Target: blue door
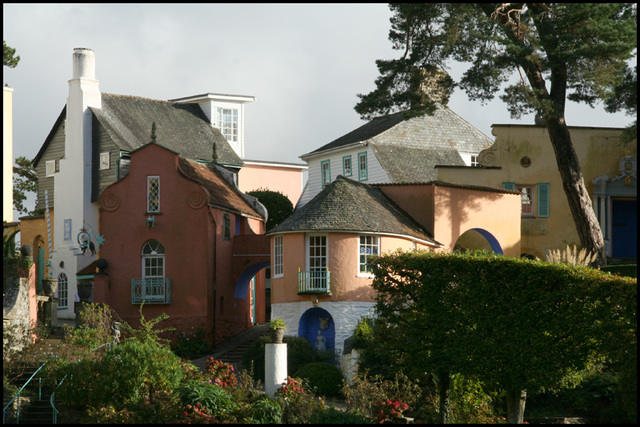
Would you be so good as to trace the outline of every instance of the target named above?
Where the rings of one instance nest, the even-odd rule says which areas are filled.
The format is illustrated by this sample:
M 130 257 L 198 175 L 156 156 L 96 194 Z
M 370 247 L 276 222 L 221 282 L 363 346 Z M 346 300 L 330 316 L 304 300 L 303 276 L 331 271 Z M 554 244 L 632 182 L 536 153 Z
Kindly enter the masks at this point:
M 331 350 L 335 349 L 335 326 L 331 315 L 325 310 L 317 306 L 306 311 L 301 317 L 299 323 L 298 335 L 308 340 L 314 348 L 321 350 Z
M 613 199 L 612 204 L 612 257 L 617 258 L 637 258 L 637 200 L 619 200 Z

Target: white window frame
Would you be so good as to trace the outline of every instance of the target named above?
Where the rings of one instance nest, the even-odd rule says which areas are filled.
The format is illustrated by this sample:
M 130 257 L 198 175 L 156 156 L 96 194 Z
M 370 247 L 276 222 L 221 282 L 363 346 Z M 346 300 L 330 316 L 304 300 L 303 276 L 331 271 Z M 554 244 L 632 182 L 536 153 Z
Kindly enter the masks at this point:
M 348 177 L 352 176 L 352 157 L 350 154 L 348 155 L 343 156 L 342 160 L 343 164 L 343 176 Z
M 327 270 L 328 266 L 329 249 L 328 244 L 328 234 L 308 234 L 306 240 L 306 257 L 307 271 L 315 270 L 316 271 Z M 324 248 L 324 254 L 317 254 L 317 249 L 321 249 Z M 321 239 L 320 243 L 315 239 Z
M 284 268 L 283 235 L 278 235 L 274 236 L 273 243 L 273 251 L 274 255 L 273 260 L 273 277 L 283 277 L 284 273 L 283 266 Z
M 147 213 L 160 213 L 160 176 L 147 176 Z M 155 181 L 157 189 L 152 188 Z
M 72 233 L 72 220 L 70 219 L 65 219 L 64 222 L 64 230 L 63 240 L 66 241 L 71 241 L 72 239 L 71 235 Z
M 62 271 L 58 276 L 58 281 L 57 296 L 58 300 L 57 309 L 64 309 L 68 308 L 68 280 L 67 275 Z
M 142 263 L 141 267 L 142 271 L 142 298 L 149 296 L 158 296 L 149 293 L 145 280 L 148 279 L 162 279 L 164 283 L 165 275 L 165 250 L 163 245 L 157 240 L 149 240 L 143 245 L 142 252 Z M 149 290 L 154 287 L 149 286 Z
M 55 173 L 59 171 L 58 168 L 58 164 L 57 160 L 50 160 L 45 162 L 45 169 L 46 167 L 45 173 L 46 177 L 50 177 L 54 175 Z
M 230 142 L 236 142 L 240 139 L 238 133 L 239 127 L 238 125 L 239 121 L 239 110 L 235 108 L 231 108 L 217 107 L 217 126 L 225 137 Z
M 536 217 L 536 193 L 534 185 L 524 185 L 516 184 L 516 191 L 521 192 L 521 217 Z
M 470 166 L 475 167 L 479 167 L 480 165 L 479 161 L 478 160 L 479 155 L 471 155 L 470 158 Z
M 359 235 L 358 239 L 358 271 L 357 276 L 364 277 L 374 277 L 367 267 L 367 261 L 370 255 L 380 255 L 380 237 L 377 235 L 366 234 L 364 235 Z
M 110 153 L 108 152 L 102 152 L 104 153 L 100 153 L 100 160 L 99 169 L 102 170 L 106 170 L 110 169 Z

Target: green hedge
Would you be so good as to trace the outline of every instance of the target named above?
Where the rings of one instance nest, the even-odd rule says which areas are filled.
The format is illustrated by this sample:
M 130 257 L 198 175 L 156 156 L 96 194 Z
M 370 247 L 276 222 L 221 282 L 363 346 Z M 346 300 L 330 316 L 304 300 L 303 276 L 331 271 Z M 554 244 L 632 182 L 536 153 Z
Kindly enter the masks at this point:
M 617 265 L 605 266 L 601 267 L 601 270 L 616 275 L 624 276 L 628 277 L 637 278 L 637 264 L 627 264 L 623 265 Z

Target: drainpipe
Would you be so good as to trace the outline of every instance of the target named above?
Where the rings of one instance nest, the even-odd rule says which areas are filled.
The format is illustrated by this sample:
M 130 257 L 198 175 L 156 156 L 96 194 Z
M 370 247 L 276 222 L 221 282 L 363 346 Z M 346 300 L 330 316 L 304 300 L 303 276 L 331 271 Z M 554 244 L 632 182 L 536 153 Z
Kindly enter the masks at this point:
M 216 252 L 217 242 L 217 224 L 215 220 L 214 216 L 211 211 L 211 207 L 212 206 L 208 205 L 209 209 L 209 215 L 211 220 L 213 224 L 214 233 L 213 240 L 213 263 L 214 261 L 213 280 L 213 341 L 215 346 L 216 340 L 216 322 L 217 300 L 216 288 L 217 286 L 216 282 L 217 268 L 217 261 L 216 257 L 217 251 Z

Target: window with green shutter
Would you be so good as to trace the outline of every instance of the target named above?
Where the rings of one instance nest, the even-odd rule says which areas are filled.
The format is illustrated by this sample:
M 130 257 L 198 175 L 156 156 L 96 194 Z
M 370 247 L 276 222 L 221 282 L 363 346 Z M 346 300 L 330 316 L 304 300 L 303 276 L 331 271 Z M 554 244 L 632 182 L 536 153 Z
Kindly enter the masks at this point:
M 549 217 L 550 208 L 549 197 L 550 199 L 549 188 L 549 183 L 537 183 L 538 203 L 537 217 Z

